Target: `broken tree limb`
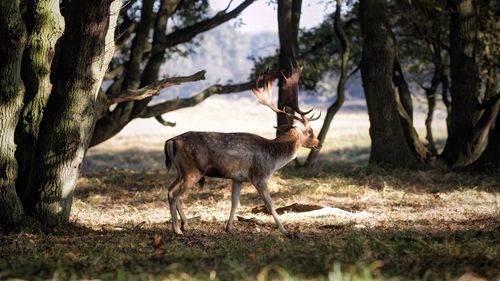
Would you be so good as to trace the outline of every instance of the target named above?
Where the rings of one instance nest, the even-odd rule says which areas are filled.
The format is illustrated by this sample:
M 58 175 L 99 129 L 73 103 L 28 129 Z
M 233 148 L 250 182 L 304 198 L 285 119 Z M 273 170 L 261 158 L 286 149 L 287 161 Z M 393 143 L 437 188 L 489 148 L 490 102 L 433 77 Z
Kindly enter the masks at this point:
M 155 119 L 161 124 L 165 126 L 174 127 L 176 126 L 176 123 L 174 122 L 167 121 L 163 119 L 164 118 L 160 115 L 156 116 L 155 115 Z

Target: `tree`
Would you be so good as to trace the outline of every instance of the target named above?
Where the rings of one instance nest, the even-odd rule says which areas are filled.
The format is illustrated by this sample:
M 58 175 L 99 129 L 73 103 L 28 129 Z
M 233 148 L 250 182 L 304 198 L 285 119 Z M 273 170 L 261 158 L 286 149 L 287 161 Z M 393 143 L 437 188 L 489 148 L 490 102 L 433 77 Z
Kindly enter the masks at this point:
M 47 0 L 27 3 L 25 21 L 21 17 L 21 3 L 17 1 L 2 5 L 0 10 L 7 18 L 6 26 L 2 24 L 2 42 L 9 41 L 16 46 L 2 44 L 2 57 L 12 62 L 0 78 L 7 89 L 16 89 L 1 94 L 5 102 L 2 107 L 2 118 L 8 116 L 9 123 L 2 127 L 8 134 L 7 146 L 1 145 L 0 157 L 8 159 L 8 165 L 0 167 L 3 182 L 8 184 L 3 188 L 9 191 L 1 194 L 0 203 L 2 209 L 15 203 L 16 208 L 9 208 L 10 212 L 2 213 L 0 224 L 9 225 L 19 222 L 24 211 L 49 223 L 68 217 L 68 206 L 79 169 L 93 126 L 93 108 L 102 77 L 111 58 L 108 54 L 113 48 L 114 21 L 120 5 L 119 1 L 73 1 L 65 6 L 64 20 L 59 12 L 59 1 Z M 66 22 L 66 32 L 56 49 L 55 44 Z M 14 199 L 12 190 L 17 179 L 16 186 L 22 200 Z M 32 144 L 31 157 L 23 149 Z M 71 52 L 57 52 L 57 50 L 74 50 Z M 52 73 L 54 88 L 49 80 Z M 14 141 L 20 145 L 16 151 Z M 17 178 L 17 170 L 22 177 Z M 17 125 L 17 133 L 13 133 Z M 55 62 L 52 66 L 52 57 Z
M 488 140 L 488 133 L 495 122 L 499 104 L 498 97 L 490 97 L 486 95 L 482 100 L 480 89 L 480 64 L 478 60 L 479 50 L 479 33 L 478 4 L 471 0 L 463 0 L 459 1 L 449 1 L 450 11 L 450 41 L 451 103 L 449 136 L 441 157 L 451 166 L 465 166 L 478 159 L 486 147 Z
M 387 24 L 386 7 L 385 0 L 362 1 L 359 8 L 359 15 L 363 40 L 363 48 L 361 66 L 361 73 L 370 120 L 370 136 L 372 141 L 370 159 L 370 163 L 391 167 L 409 167 L 416 166 L 420 163 L 413 153 L 406 139 L 400 120 L 396 98 L 392 85 L 396 52 L 395 41 Z
M 139 83 L 140 66 L 145 56 L 147 37 L 142 33 L 135 35 L 127 71 L 120 79 L 125 87 L 114 87 L 108 96 L 101 86 L 115 49 L 115 31 L 122 1 L 114 0 L 99 1 L 77 0 L 71 1 L 41 0 L 24 2 L 16 1 L 3 1 L 0 5 L 0 58 L 2 62 L 0 66 L 0 123 L 2 131 L 0 139 L 0 227 L 14 227 L 27 215 L 51 226 L 68 220 L 71 208 L 73 192 L 83 159 L 93 136 L 98 118 L 103 110 L 114 104 L 140 100 L 157 94 L 163 88 L 182 83 L 204 79 L 204 70 L 189 76 L 153 80 L 157 62 L 148 62 L 152 74 L 143 84 Z M 143 12 L 139 30 L 149 30 L 154 0 L 144 0 L 142 4 Z M 209 89 L 203 93 L 203 97 L 238 88 L 217 86 Z M 171 11 L 171 1 L 163 1 L 160 11 Z M 162 26 L 161 19 L 156 22 L 157 31 Z M 173 106 L 184 107 L 187 103 L 180 103 Z M 188 103 L 197 103 L 198 99 L 191 99 Z
M 19 7 L 19 0 L 15 1 L 4 1 L 0 2 L 0 39 L 3 43 L 0 46 L 0 59 L 2 62 L 0 65 L 0 126 L 2 130 L 0 138 L 0 222 L 5 225 L 11 225 L 17 223 L 22 219 L 23 209 L 20 201 L 16 194 L 15 183 L 17 176 L 17 164 L 15 156 L 16 145 L 14 141 L 14 134 L 18 116 L 22 108 L 22 100 L 24 92 L 24 86 L 21 79 L 21 74 L 20 70 L 23 51 L 27 38 L 26 29 L 23 23 Z
M 372 150 L 371 158 L 373 162 L 385 164 L 395 162 L 391 166 L 398 167 L 397 161 L 381 158 L 386 157 L 391 158 L 392 154 L 380 153 L 387 145 L 382 136 L 403 143 L 399 136 L 396 122 L 381 125 L 381 119 L 393 119 L 394 113 L 392 104 L 394 99 L 406 143 L 417 163 L 430 163 L 437 157 L 443 160 L 444 165 L 450 167 L 476 166 L 487 160 L 489 166 L 494 166 L 499 162 L 491 160 L 498 158 L 498 146 L 495 135 L 499 103 L 499 99 L 497 83 L 498 77 L 493 57 L 498 57 L 498 40 L 495 40 L 499 30 L 494 15 L 497 8 L 491 1 L 451 1 L 448 6 L 437 2 L 432 5 L 427 1 L 390 1 L 384 4 L 385 17 L 381 22 L 389 33 L 393 42 L 384 46 L 389 47 L 393 44 L 395 51 L 392 69 L 392 82 L 386 85 L 387 90 L 394 88 L 392 95 L 387 95 L 387 100 L 378 99 L 374 101 L 370 96 L 367 81 L 382 81 L 380 77 L 366 81 L 367 61 L 376 60 L 370 56 L 382 55 L 375 51 L 367 55 L 367 48 L 374 50 L 377 43 L 363 30 L 363 41 L 362 74 L 364 65 L 365 74 L 363 78 L 371 124 Z M 411 95 L 405 73 L 424 88 L 428 99 L 429 109 L 426 122 L 428 143 L 426 148 L 421 141 L 413 126 Z M 444 152 L 439 154 L 435 147 L 431 129 L 433 110 L 436 103 L 436 92 L 441 85 L 442 99 L 449 113 L 448 120 L 449 134 Z M 321 42 L 318 38 L 331 38 L 330 33 L 323 33 L 324 29 L 307 36 Z M 327 53 L 327 48 L 316 48 L 315 56 L 320 57 Z M 351 59 L 356 60 L 359 44 L 353 44 L 354 55 Z M 361 22 L 362 10 L 367 8 L 361 3 L 359 9 Z M 347 32 L 348 37 L 355 42 L 356 36 Z M 368 68 L 380 67 L 376 62 Z M 374 133 L 375 128 L 379 128 L 378 137 Z M 329 69 L 320 67 L 322 73 Z M 372 69 L 374 74 L 380 72 L 376 69 Z M 352 11 L 357 10 L 355 2 Z M 374 31 L 373 24 L 367 24 Z M 451 90 L 451 102 L 448 94 Z M 380 106 L 374 106 L 378 101 Z
M 340 109 L 344 102 L 345 98 L 345 87 L 348 77 L 349 59 L 350 49 L 349 42 L 345 33 L 343 30 L 341 20 L 341 10 L 342 0 L 337 0 L 334 21 L 334 31 L 340 43 L 341 60 L 340 75 L 337 85 L 337 99 L 327 110 L 327 115 L 318 136 L 321 146 L 324 142 L 331 123 L 334 117 Z M 303 166 L 312 166 L 315 162 L 319 154 L 319 150 L 311 150 Z
M 280 48 L 278 59 L 278 68 L 284 74 L 279 77 L 278 108 L 282 109 L 287 108 L 291 108 L 297 112 L 301 112 L 298 106 L 298 92 L 296 92 L 296 88 L 292 89 L 285 89 L 284 75 L 289 77 L 292 75 L 293 63 L 297 60 L 298 54 L 298 35 L 302 2 L 302 0 L 278 0 L 278 13 L 277 11 Z M 277 136 L 281 133 L 280 127 L 289 124 L 285 114 L 279 113 L 277 115 Z

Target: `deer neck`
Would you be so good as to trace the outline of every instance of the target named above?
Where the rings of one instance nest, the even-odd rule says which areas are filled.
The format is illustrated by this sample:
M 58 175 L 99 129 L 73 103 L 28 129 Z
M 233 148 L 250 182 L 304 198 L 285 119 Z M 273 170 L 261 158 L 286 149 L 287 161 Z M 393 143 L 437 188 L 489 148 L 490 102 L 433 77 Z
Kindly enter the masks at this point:
M 275 170 L 280 169 L 296 157 L 298 149 L 301 147 L 299 133 L 296 128 L 291 128 L 286 131 L 273 140 L 270 151 L 271 156 L 275 161 Z

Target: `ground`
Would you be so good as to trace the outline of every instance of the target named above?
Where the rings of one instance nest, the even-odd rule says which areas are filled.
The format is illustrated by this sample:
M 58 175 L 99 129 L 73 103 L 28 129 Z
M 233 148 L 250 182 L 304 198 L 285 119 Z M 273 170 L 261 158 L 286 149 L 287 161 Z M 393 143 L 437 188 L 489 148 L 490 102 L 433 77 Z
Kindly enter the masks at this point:
M 469 174 L 436 169 L 424 171 L 384 170 L 366 165 L 369 148 L 366 117 L 362 114 L 349 112 L 337 117 L 347 123 L 338 122 L 323 151 L 322 159 L 314 169 L 306 170 L 288 166 L 274 175 L 271 185 L 271 194 L 277 208 L 296 203 L 340 208 L 350 213 L 311 217 L 307 213 L 291 212 L 280 215 L 285 227 L 296 234 L 293 238 L 284 237 L 277 231 L 271 215 L 252 212 L 263 204 L 252 185 L 244 186 L 233 234 L 224 233 L 224 228 L 230 209 L 230 181 L 210 178 L 202 189 L 195 187 L 183 197 L 189 219 L 189 227 L 183 236 L 172 235 L 165 186 L 175 178 L 163 168 L 162 142 L 177 131 L 165 133 L 168 129 L 152 129 L 143 123 L 135 124 L 139 129 L 129 131 L 108 142 L 90 150 L 76 191 L 70 224 L 51 230 L 24 232 L 0 236 L 0 280 L 9 278 L 65 280 L 71 279 L 136 280 L 213 280 L 359 280 L 415 280 L 473 280 L 477 278 L 500 280 L 500 176 L 496 174 Z M 258 132 L 263 135 L 272 135 L 272 128 Z M 236 120 L 247 118 L 248 110 L 242 112 Z

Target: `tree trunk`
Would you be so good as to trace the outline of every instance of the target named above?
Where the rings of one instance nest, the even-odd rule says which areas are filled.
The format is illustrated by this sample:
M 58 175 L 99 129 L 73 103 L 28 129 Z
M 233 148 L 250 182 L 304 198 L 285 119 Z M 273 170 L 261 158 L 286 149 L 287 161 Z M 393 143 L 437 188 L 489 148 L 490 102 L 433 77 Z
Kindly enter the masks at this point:
M 412 167 L 420 164 L 407 143 L 401 124 L 394 92 L 392 85 L 393 69 L 396 52 L 395 43 L 388 28 L 385 24 L 387 20 L 386 15 L 386 4 L 384 0 L 362 0 L 359 7 L 363 41 L 363 46 L 361 68 L 361 72 L 370 121 L 370 136 L 372 141 L 370 159 L 370 163 L 390 167 Z
M 142 74 L 141 65 L 146 48 L 146 44 L 148 40 L 150 27 L 153 15 L 153 8 L 154 0 L 144 0 L 141 11 L 141 20 L 139 24 L 138 29 L 133 41 L 129 59 L 122 84 L 121 90 L 133 90 L 139 88 Z M 119 103 L 113 111 L 108 111 L 105 116 L 97 121 L 96 129 L 91 141 L 92 145 L 102 142 L 114 136 L 118 133 L 130 122 L 132 111 L 134 107 L 134 101 L 126 101 L 128 102 Z
M 427 115 L 425 120 L 426 132 L 427 147 L 432 155 L 437 155 L 437 151 L 436 149 L 432 131 L 432 126 L 433 116 L 435 108 L 436 102 L 436 95 L 437 89 L 440 83 L 439 76 L 437 72 L 435 71 L 430 87 L 425 88 L 425 92 L 427 100 L 428 106 L 428 110 Z
M 449 134 L 445 147 L 441 156 L 449 166 L 454 166 L 467 165 L 470 161 L 467 156 L 463 155 L 459 158 L 459 152 L 465 145 L 478 119 L 479 101 L 479 69 L 476 56 L 477 48 L 477 24 L 476 13 L 473 0 L 450 0 L 448 3 L 451 11 L 450 24 L 450 58 L 451 80 L 451 109 L 449 117 Z
M 410 90 L 403 73 L 401 65 L 397 55 L 396 56 L 394 62 L 394 68 L 392 80 L 394 85 L 398 88 L 399 96 L 402 105 L 404 110 L 408 116 L 412 124 L 413 122 L 413 105 Z M 394 40 L 395 44 L 396 42 L 395 38 Z
M 62 34 L 64 30 L 64 19 L 60 13 L 59 0 L 43 0 L 39 1 L 29 1 L 27 9 L 29 11 L 26 15 L 25 19 L 28 24 L 28 40 L 23 60 L 23 67 L 22 74 L 26 89 L 23 112 L 17 128 L 16 137 L 16 141 L 18 148 L 15 153 L 19 164 L 19 176 L 17 182 L 17 192 L 22 200 L 24 197 L 24 193 L 30 177 L 33 160 L 36 150 L 37 141 L 44 110 L 48 100 L 52 87 L 50 80 L 50 75 L 52 60 L 55 53 L 55 44 Z
M 14 225 L 22 219 L 23 213 L 22 205 L 16 193 L 15 187 L 15 183 L 17 176 L 17 162 L 15 158 L 16 145 L 14 141 L 15 128 L 21 111 L 24 92 L 24 87 L 21 77 L 21 66 L 23 50 L 26 43 L 26 30 L 19 7 L 21 1 L 17 0 L 0 1 L 0 95 L 0 126 L 1 130 L 0 137 L 0 228 L 6 227 Z
M 340 42 L 341 50 L 341 70 L 339 80 L 337 86 L 337 100 L 328 108 L 326 116 L 318 137 L 321 145 L 324 143 L 331 123 L 333 119 L 343 104 L 345 99 L 345 86 L 348 79 L 349 53 L 350 53 L 349 42 L 342 28 L 341 19 L 341 8 L 342 0 L 336 0 L 336 8 L 334 24 L 335 33 Z M 310 152 L 304 165 L 304 166 L 309 167 L 313 166 L 319 155 L 319 150 L 310 150 Z
M 56 53 L 54 72 L 52 76 L 54 80 L 54 87 L 47 105 L 47 110 L 41 125 L 36 161 L 36 174 L 30 184 L 33 203 L 30 208 L 39 219 L 49 225 L 54 225 L 60 222 L 68 220 L 71 208 L 73 192 L 80 169 L 83 158 L 86 152 L 95 123 L 96 115 L 96 101 L 100 86 L 114 50 L 114 32 L 121 2 L 116 0 L 80 0 L 71 2 L 65 8 L 66 30 Z
M 473 170 L 482 171 L 486 170 L 500 169 L 500 114 L 498 114 L 496 119 L 496 123 L 491 134 L 490 135 L 487 147 L 479 158 L 472 164 L 470 166 Z
M 280 47 L 279 60 L 279 69 L 287 76 L 291 75 L 292 71 L 292 63 L 297 59 L 298 45 L 298 34 L 300 19 L 302 0 L 278 0 L 278 23 Z M 279 81 L 278 104 L 278 108 L 282 109 L 286 106 L 297 104 L 298 94 L 291 91 L 284 91 L 282 87 L 284 84 L 284 78 L 280 76 Z M 285 114 L 279 113 L 277 115 L 277 127 L 288 124 L 288 120 Z M 277 128 L 278 136 L 281 132 Z

